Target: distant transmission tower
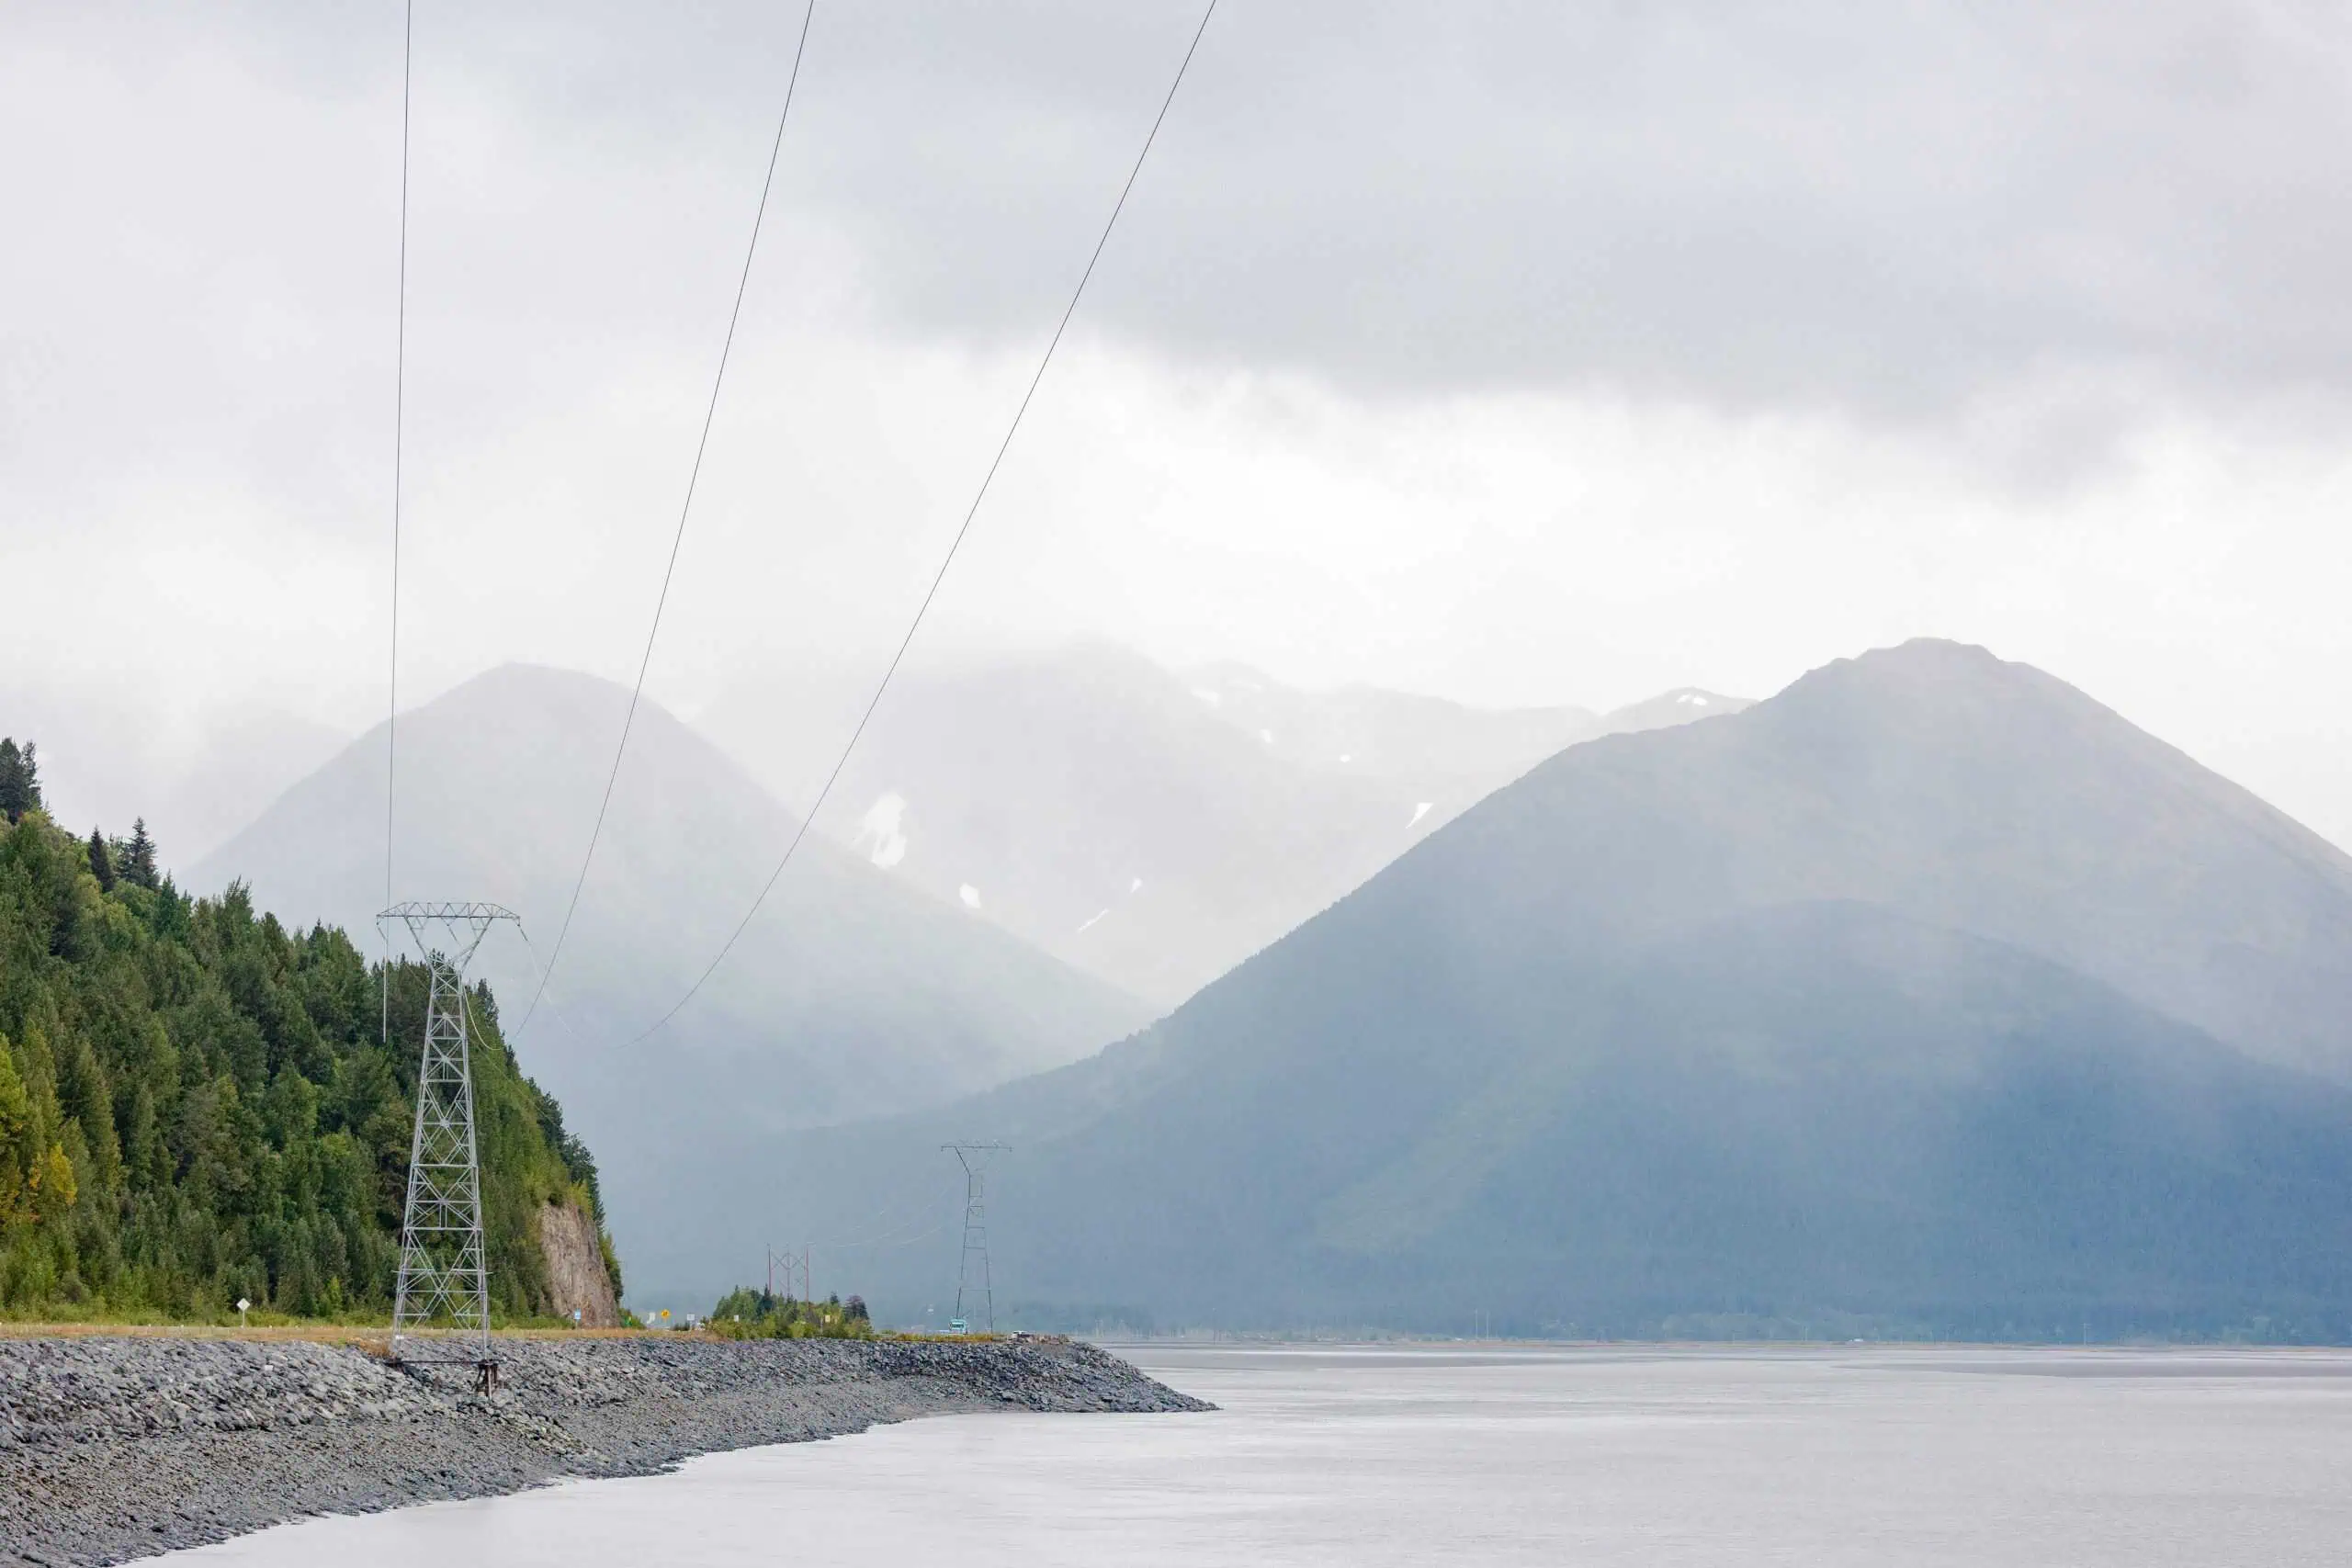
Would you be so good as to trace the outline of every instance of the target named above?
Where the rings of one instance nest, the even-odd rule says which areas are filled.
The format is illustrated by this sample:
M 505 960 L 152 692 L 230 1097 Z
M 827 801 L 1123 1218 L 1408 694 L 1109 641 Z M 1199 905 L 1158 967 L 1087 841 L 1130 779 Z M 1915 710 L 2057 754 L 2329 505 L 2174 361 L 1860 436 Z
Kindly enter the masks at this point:
M 813 1301 L 813 1285 L 810 1275 L 810 1261 L 813 1256 L 813 1244 L 808 1244 L 798 1256 L 787 1249 L 780 1253 L 771 1246 L 767 1249 L 768 1285 L 767 1292 L 771 1297 L 776 1296 L 775 1285 L 780 1265 L 785 1287 L 783 1299 L 794 1299 L 796 1270 L 799 1280 L 797 1300 Z
M 482 1393 L 495 1387 L 498 1367 L 492 1351 L 488 1280 L 464 975 L 492 924 L 520 919 L 509 910 L 488 903 L 411 903 L 394 906 L 379 916 L 379 930 L 394 919 L 403 923 L 428 970 L 429 984 L 395 1301 L 391 1359 L 410 1364 L 453 1363 L 473 1366 Z
M 967 1192 L 956 1300 L 952 1325 L 960 1330 L 968 1325 L 966 1305 L 967 1295 L 982 1308 L 986 1331 L 993 1332 L 992 1286 L 988 1248 L 985 1200 L 985 1169 L 989 1156 L 1009 1147 L 1000 1143 L 943 1145 L 943 1152 L 954 1152 L 966 1170 Z

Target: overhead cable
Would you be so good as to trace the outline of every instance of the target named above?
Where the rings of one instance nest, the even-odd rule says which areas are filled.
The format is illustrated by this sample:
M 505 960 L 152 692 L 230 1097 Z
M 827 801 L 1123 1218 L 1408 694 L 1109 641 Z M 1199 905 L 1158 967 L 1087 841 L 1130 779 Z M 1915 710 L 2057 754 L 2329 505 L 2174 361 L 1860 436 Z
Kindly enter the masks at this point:
M 753 263 L 816 2 L 808 0 L 799 35 L 745 256 L 662 584 L 624 723 L 591 836 L 562 922 L 529 1007 L 517 1029 L 518 1035 L 527 1027 L 560 957 L 605 820 L 641 696 L 689 518 Z
M 387 779 L 384 908 L 393 905 L 393 793 L 396 749 L 399 589 L 404 400 L 405 310 L 405 272 L 408 227 L 411 99 L 413 0 L 404 7 L 402 96 L 395 393 L 395 429 L 393 444 L 390 651 L 388 660 Z M 386 931 L 384 961 L 381 972 L 381 1041 L 389 1043 L 389 984 L 391 964 L 391 939 Z
M 675 1004 L 627 1043 L 637 1044 L 659 1032 L 692 1000 L 729 955 L 787 866 L 825 803 L 890 684 L 967 536 L 1083 295 L 1216 7 L 1216 0 L 1210 0 L 1134 164 L 997 451 L 959 527 L 857 725 L 808 811 L 802 818 L 777 863 L 751 907 L 704 972 Z

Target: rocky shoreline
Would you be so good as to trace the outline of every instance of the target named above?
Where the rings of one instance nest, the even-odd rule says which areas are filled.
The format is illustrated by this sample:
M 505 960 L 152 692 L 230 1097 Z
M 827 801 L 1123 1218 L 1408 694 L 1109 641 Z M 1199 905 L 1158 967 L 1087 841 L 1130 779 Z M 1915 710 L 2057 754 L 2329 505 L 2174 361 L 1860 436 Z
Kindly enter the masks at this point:
M 359 1348 L 302 1341 L 96 1336 L 0 1340 L 0 1562 L 65 1565 L 113 1563 L 224 1539 L 298 1517 L 508 1493 L 560 1479 L 649 1474 L 705 1452 L 842 1435 L 921 1416 L 998 1410 L 1146 1413 L 1208 1409 L 1082 1342 L 1029 1337 L 991 1341 L 713 1341 L 665 1336 L 501 1340 L 502 1387 L 487 1400 L 475 1393 L 470 1371 L 392 1367 Z

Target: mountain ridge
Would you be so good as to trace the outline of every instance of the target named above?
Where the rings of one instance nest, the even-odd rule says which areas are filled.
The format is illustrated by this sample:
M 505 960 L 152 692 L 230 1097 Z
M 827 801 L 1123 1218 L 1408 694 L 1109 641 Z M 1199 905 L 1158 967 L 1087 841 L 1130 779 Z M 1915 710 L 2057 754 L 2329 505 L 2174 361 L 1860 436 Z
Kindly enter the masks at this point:
M 637 1037 L 684 995 L 743 916 L 789 840 L 793 819 L 734 763 L 650 700 L 642 705 L 577 915 L 541 1006 L 515 1046 L 600 1153 L 613 1231 L 625 1254 L 661 1233 L 694 1194 L 675 1184 L 676 1151 L 712 1136 L 756 1152 L 796 1125 L 915 1108 L 1082 1055 L 1147 1021 L 1145 1006 L 810 834 L 725 964 L 688 1006 L 647 1042 Z M 544 667 L 506 666 L 401 716 L 395 897 L 487 898 L 521 913 L 531 946 L 502 939 L 484 947 L 474 968 L 515 1006 L 532 996 L 571 893 L 629 694 L 608 682 Z M 196 886 L 246 881 L 254 897 L 294 919 L 366 925 L 383 901 L 384 737 L 380 728 L 356 740 L 189 874 Z
M 1571 746 L 1414 846 L 1374 878 L 1138 1035 L 1073 1065 L 910 1121 L 827 1130 L 808 1152 L 871 1173 L 925 1169 L 925 1141 L 986 1133 L 1016 1145 L 990 1187 L 1005 1279 L 1034 1303 L 1129 1303 L 1138 1314 L 1268 1327 L 1337 1321 L 1442 1328 L 1476 1305 L 1529 1331 L 1661 1332 L 1672 1321 L 1855 1323 L 1987 1337 L 2089 1314 L 2116 1331 L 2218 1333 L 2259 1317 L 2309 1335 L 2352 1333 L 2352 1270 L 2331 1260 L 2352 1235 L 2352 1074 L 2334 996 L 2352 948 L 2352 879 L 2334 848 L 2059 681 L 1962 646 L 1923 641 L 1827 667 L 1734 718 Z M 829 1202 L 822 1179 L 800 1165 L 767 1201 L 818 1226 Z M 878 1300 L 922 1294 L 922 1264 L 876 1259 Z
M 895 684 L 844 769 L 818 829 L 946 901 L 962 901 L 1046 952 L 1163 1008 L 1176 1003 L 1346 894 L 1410 845 L 1553 750 L 1606 729 L 1673 723 L 1745 705 L 1687 688 L 1604 716 L 1574 707 L 1493 710 L 1366 686 L 1304 693 L 1238 666 L 1171 671 L 1115 643 L 1084 642 L 944 672 L 915 672 Z M 831 754 L 769 755 L 775 731 L 848 734 L 848 721 L 777 723 L 763 710 L 721 703 L 704 716 L 718 738 L 779 781 L 824 778 Z

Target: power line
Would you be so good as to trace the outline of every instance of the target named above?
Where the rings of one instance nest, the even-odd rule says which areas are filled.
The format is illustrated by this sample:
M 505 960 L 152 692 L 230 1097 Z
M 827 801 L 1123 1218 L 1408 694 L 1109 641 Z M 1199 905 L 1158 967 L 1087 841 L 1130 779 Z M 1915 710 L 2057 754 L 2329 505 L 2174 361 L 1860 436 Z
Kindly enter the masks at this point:
M 872 696 L 809 810 L 803 817 L 779 861 L 748 910 L 707 967 L 675 1004 L 628 1043 L 636 1045 L 660 1031 L 689 1003 L 729 954 L 788 864 L 826 801 L 889 686 L 935 598 L 1004 459 L 1091 279 L 1216 10 L 1217 0 L 1210 0 L 1103 229 L 1000 446 L 962 522 Z
M 609 807 L 642 692 L 684 538 L 756 251 L 816 2 L 810 0 L 806 10 L 744 261 L 665 571 L 622 730 L 586 852 L 548 964 L 516 1033 L 526 1029 L 557 964 L 576 910 Z
M 408 222 L 413 0 L 404 6 L 401 144 L 396 351 L 395 429 L 392 472 L 392 515 L 390 649 L 388 662 L 387 792 L 385 846 L 385 907 L 392 906 L 393 856 L 393 794 L 396 750 L 399 579 L 404 401 L 405 271 Z M 389 1043 L 389 986 L 392 945 L 387 930 L 381 983 L 380 1040 Z
M 904 1246 L 942 1233 L 946 1224 L 935 1218 L 929 1220 L 929 1228 L 914 1235 L 913 1228 L 926 1224 L 925 1211 L 934 1213 L 953 1194 L 944 1189 L 869 1217 L 860 1228 L 880 1224 L 882 1227 L 853 1239 L 829 1239 L 825 1244 L 830 1250 Z
M 546 984 L 544 966 L 539 964 L 526 931 L 517 919 L 517 933 L 521 937 L 535 985 L 544 990 Z M 579 1029 L 556 998 L 551 995 L 546 998 L 555 1019 L 575 1044 L 581 1043 L 582 1037 Z M 520 1023 L 516 1031 L 519 1037 Z
M 841 1243 L 828 1243 L 829 1250 L 835 1251 L 872 1248 L 878 1250 L 892 1250 L 917 1245 L 943 1235 L 949 1226 L 949 1222 L 940 1221 L 933 1224 L 928 1229 L 915 1233 L 901 1233 L 891 1235 Z

